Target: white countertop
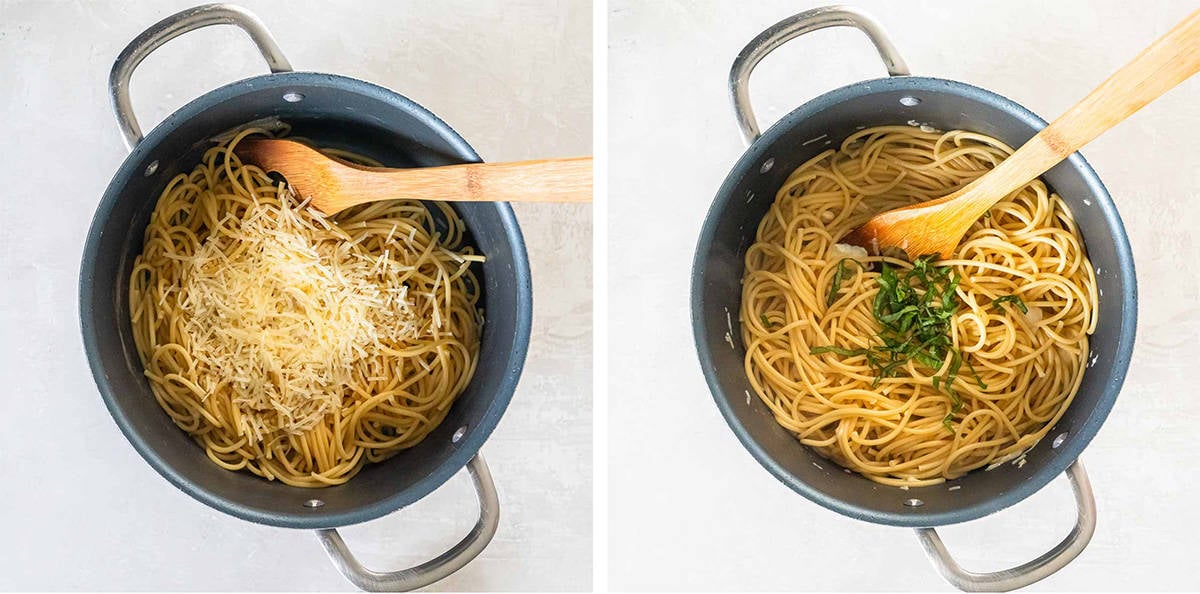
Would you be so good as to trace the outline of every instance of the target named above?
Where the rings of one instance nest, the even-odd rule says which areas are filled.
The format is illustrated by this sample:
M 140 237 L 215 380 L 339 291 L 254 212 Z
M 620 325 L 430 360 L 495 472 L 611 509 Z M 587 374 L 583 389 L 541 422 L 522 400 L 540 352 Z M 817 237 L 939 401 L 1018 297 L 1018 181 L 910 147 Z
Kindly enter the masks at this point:
M 697 364 L 688 309 L 691 260 L 702 220 L 720 184 L 743 150 L 727 97 L 726 81 L 732 61 L 744 44 L 775 21 L 823 3 L 797 0 L 762 2 L 648 2 L 612 0 L 609 8 L 610 207 L 609 211 L 610 411 L 610 586 L 615 589 L 786 590 L 949 590 L 926 561 L 912 531 L 854 521 L 817 506 L 778 482 L 741 447 L 715 407 Z M 1090 545 L 1073 563 L 1032 590 L 1168 590 L 1200 588 L 1195 562 L 1200 507 L 1193 502 L 1200 485 L 1200 451 L 1195 442 L 1200 409 L 1195 380 L 1200 351 L 1200 246 L 1193 230 L 1200 227 L 1200 78 L 1193 78 L 1083 150 L 1116 200 L 1132 243 L 1140 287 L 1138 343 L 1123 391 L 1107 422 L 1083 455 L 1098 501 L 1098 528 Z M 854 1 L 881 21 L 914 73 L 965 81 L 1000 93 L 1051 119 L 1195 8 L 1193 2 L 952 2 Z M 844 84 L 885 75 L 877 56 L 860 32 L 836 28 L 794 40 L 764 60 L 751 81 L 751 93 L 764 127 L 801 103 Z M 942 530 L 948 546 L 967 569 L 994 570 L 1031 559 L 1058 543 L 1075 520 L 1069 487 L 1061 478 L 1027 500 L 992 517 Z
M 109 106 L 106 80 L 113 60 L 127 42 L 157 20 L 200 0 L 158 2 L 0 2 L 0 135 L 5 139 L 0 215 L 0 378 L 4 378 L 0 435 L 0 527 L 0 590 L 352 590 L 325 557 L 314 534 L 246 523 L 197 503 L 156 474 L 127 443 L 102 405 L 84 357 L 78 327 L 77 278 L 83 242 L 95 205 L 126 153 Z M 296 69 L 346 74 L 396 90 L 440 115 L 490 161 L 591 154 L 591 7 L 584 3 L 525 0 L 521 2 L 289 2 L 246 0 L 240 3 L 260 15 Z M 591 362 L 591 209 L 588 205 L 517 207 L 531 260 L 534 289 L 533 341 L 521 383 L 501 423 L 483 449 L 500 491 L 501 523 L 495 539 L 477 560 L 433 589 L 476 590 L 590 590 L 592 501 Z M 183 103 L 224 83 L 266 72 L 261 59 L 245 35 L 233 27 L 211 27 L 174 40 L 144 62 L 133 78 L 133 104 L 146 131 Z M 425 561 L 461 538 L 476 519 L 474 496 L 464 472 L 407 510 L 342 531 L 348 543 L 371 568 L 396 569 Z

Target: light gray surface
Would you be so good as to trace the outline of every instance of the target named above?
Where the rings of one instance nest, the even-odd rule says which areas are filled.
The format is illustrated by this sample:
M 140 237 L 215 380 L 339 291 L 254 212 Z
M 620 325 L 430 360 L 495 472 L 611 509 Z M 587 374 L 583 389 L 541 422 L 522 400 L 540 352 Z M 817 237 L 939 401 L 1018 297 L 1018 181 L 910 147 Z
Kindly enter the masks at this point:
M 332 567 L 312 533 L 259 526 L 233 519 L 195 502 L 154 473 L 125 441 L 103 407 L 91 378 L 78 334 L 76 287 L 80 252 L 93 209 L 125 152 L 109 107 L 106 82 L 111 62 L 126 43 L 156 20 L 199 1 L 140 2 L 0 2 L 0 134 L 7 147 L 0 162 L 0 221 L 0 375 L 6 387 L 0 401 L 1 525 L 6 536 L 0 547 L 0 589 L 351 590 Z M 517 2 L 242 2 L 264 20 L 295 68 L 349 75 L 395 89 L 443 117 L 489 161 L 591 154 L 591 7 L 582 2 L 529 1 Z M 434 589 L 479 590 L 581 590 L 591 585 L 591 207 L 537 205 L 516 207 L 531 256 L 534 288 L 533 342 L 521 383 L 504 419 L 483 449 L 501 493 L 501 524 L 497 536 L 481 557 Z M 222 84 L 266 71 L 245 34 L 231 27 L 213 27 L 176 39 L 146 60 L 133 78 L 133 104 L 146 130 L 188 100 Z M 391 569 L 422 562 L 457 541 L 475 521 L 475 499 L 465 471 L 420 503 L 390 516 L 342 531 L 352 549 L 371 567 Z
M 687 307 L 690 264 L 701 222 L 719 185 L 743 149 L 724 87 L 731 62 L 746 42 L 775 21 L 823 3 L 807 1 L 663 3 L 611 0 L 609 13 L 610 277 L 610 426 L 620 433 L 609 441 L 610 586 L 614 589 L 789 590 L 949 590 L 926 561 L 912 531 L 853 521 L 814 505 L 776 481 L 741 447 L 718 413 L 697 366 Z M 1194 560 L 1200 511 L 1192 501 L 1200 483 L 1194 427 L 1200 418 L 1200 399 L 1194 397 L 1194 369 L 1200 356 L 1200 246 L 1191 231 L 1199 225 L 1200 173 L 1200 79 L 1192 79 L 1084 150 L 1113 195 L 1131 237 L 1141 289 L 1137 346 L 1123 394 L 1084 457 L 1098 499 L 1099 523 L 1093 542 L 1076 561 L 1032 590 L 1167 590 L 1200 588 Z M 945 2 L 854 2 L 880 19 L 914 73 L 955 79 L 995 90 L 1052 119 L 1194 8 L 1190 2 Z M 749 83 L 764 128 L 801 103 L 843 84 L 884 75 L 884 69 L 861 32 L 839 29 L 818 32 L 789 44 L 764 60 Z M 969 570 L 994 570 L 1033 558 L 1063 538 L 1075 518 L 1067 481 L 1059 480 L 1015 507 L 982 520 L 941 530 L 950 549 Z

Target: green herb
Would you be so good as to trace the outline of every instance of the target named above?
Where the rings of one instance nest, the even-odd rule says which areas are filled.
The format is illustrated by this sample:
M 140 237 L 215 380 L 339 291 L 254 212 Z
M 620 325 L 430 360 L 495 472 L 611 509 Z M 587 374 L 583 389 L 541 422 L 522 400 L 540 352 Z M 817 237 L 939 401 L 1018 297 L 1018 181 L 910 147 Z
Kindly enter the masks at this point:
M 943 419 L 943 424 L 947 431 L 955 434 L 955 430 L 953 424 L 953 413 L 946 415 Z
M 765 328 L 770 328 L 775 326 L 776 324 L 768 319 L 765 314 L 760 314 L 760 320 Z
M 1027 314 L 1029 310 L 1025 303 L 1016 295 L 1006 295 L 993 300 L 992 304 L 995 309 L 999 311 L 1003 311 L 1001 305 L 1006 302 L 1014 304 L 1023 314 Z
M 841 290 L 841 286 L 845 278 L 849 271 L 846 267 L 846 262 L 851 262 L 855 264 L 860 264 L 852 258 L 844 258 L 838 262 L 836 271 L 831 282 L 830 289 L 827 298 L 827 306 L 831 306 L 836 300 Z
M 949 363 L 944 373 L 933 377 L 933 387 L 952 397 L 953 409 L 943 421 L 953 433 L 952 418 L 965 405 L 952 386 L 965 364 L 981 389 L 987 389 L 976 371 L 953 344 L 950 335 L 953 316 L 960 304 L 956 291 L 961 279 L 947 267 L 933 265 L 935 255 L 918 257 L 907 271 L 884 263 L 877 279 L 879 289 L 872 307 L 873 314 L 881 327 L 877 337 L 880 344 L 867 348 L 849 349 L 833 346 L 821 346 L 810 349 L 811 354 L 831 353 L 845 357 L 864 356 L 875 374 L 874 387 L 883 379 L 895 376 L 900 368 L 911 360 L 934 370 L 940 369 L 949 356 Z M 836 299 L 843 275 L 844 259 L 835 274 L 829 297 L 830 304 Z M 1005 301 L 1013 301 L 1023 308 L 1023 303 L 1014 297 Z

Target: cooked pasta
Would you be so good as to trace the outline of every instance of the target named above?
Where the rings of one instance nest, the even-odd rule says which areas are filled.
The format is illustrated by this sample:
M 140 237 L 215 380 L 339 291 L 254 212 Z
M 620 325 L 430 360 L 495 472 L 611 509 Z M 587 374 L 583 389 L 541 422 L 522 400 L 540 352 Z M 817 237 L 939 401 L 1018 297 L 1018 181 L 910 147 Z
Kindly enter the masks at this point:
M 950 259 L 873 257 L 836 241 L 878 212 L 947 195 L 987 172 L 1013 151 L 993 138 L 965 131 L 927 132 L 902 125 L 864 129 L 798 167 L 780 188 L 746 255 L 740 319 L 746 349 L 745 366 L 752 387 L 782 426 L 824 456 L 878 483 L 899 486 L 932 485 L 1009 460 L 1019 464 L 1022 454 L 1038 442 L 1064 413 L 1079 387 L 1088 355 L 1088 337 L 1096 325 L 1097 293 L 1094 272 L 1069 208 L 1040 180 L 1033 181 L 1000 201 L 970 230 Z
M 472 377 L 479 355 L 479 285 L 469 266 L 484 259 L 463 244 L 463 223 L 447 205 L 437 205 L 449 228 L 439 233 L 433 213 L 421 202 L 393 200 L 362 205 L 328 218 L 255 166 L 241 162 L 233 150 L 242 138 L 265 130 L 247 129 L 207 150 L 197 166 L 171 180 L 161 194 L 145 231 L 143 252 L 135 259 L 129 286 L 130 315 L 137 349 L 155 398 L 173 421 L 196 440 L 216 465 L 301 487 L 320 487 L 345 483 L 368 462 L 378 462 L 418 443 L 440 423 Z M 339 157 L 376 164 L 346 153 L 333 153 Z

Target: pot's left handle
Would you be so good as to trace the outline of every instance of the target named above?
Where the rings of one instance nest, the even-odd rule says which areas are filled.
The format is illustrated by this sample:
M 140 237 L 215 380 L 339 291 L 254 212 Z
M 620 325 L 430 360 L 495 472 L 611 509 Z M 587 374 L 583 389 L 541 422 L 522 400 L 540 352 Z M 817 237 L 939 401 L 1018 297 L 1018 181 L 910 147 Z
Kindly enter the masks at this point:
M 127 45 L 117 58 L 110 73 L 109 84 L 112 103 L 118 123 L 127 145 L 130 150 L 142 140 L 142 132 L 133 111 L 129 95 L 129 83 L 133 72 L 143 59 L 166 42 L 187 32 L 212 25 L 223 24 L 233 24 L 247 32 L 262 54 L 272 73 L 292 71 L 290 64 L 263 23 L 252 13 L 241 7 L 229 4 L 209 4 L 188 9 L 163 19 L 146 30 Z
M 830 27 L 848 26 L 861 30 L 875 46 L 890 76 L 902 76 L 910 74 L 907 65 L 878 22 L 869 15 L 859 9 L 847 6 L 826 6 L 805 11 L 778 22 L 757 36 L 745 46 L 734 61 L 729 78 L 729 88 L 736 117 L 746 145 L 752 144 L 761 133 L 751 105 L 748 88 L 749 78 L 757 64 L 768 54 L 785 43 L 804 34 Z
M 499 521 L 499 504 L 497 492 L 489 470 L 481 455 L 477 454 L 468 463 L 467 468 L 473 480 L 480 507 L 479 519 L 469 534 L 446 552 L 429 561 L 408 569 L 388 572 L 377 572 L 364 567 L 350 551 L 336 529 L 317 530 L 320 541 L 335 566 L 349 581 L 362 590 L 374 592 L 394 592 L 409 591 L 427 586 L 448 576 L 460 569 L 481 553 L 491 541 L 497 530 Z

